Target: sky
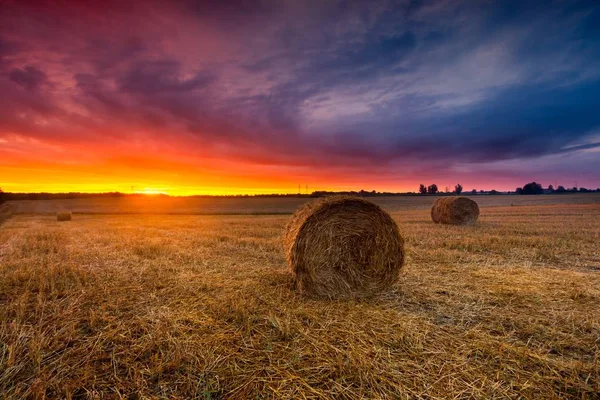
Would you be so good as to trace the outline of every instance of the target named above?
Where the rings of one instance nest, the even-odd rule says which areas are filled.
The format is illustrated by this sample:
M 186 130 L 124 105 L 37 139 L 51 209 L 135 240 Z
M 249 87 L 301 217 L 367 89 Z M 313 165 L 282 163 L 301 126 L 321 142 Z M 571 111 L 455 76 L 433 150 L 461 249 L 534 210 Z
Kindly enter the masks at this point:
M 287 1 L 105 1 L 101 2 L 0 0 L 0 187 L 5 191 L 162 192 L 174 195 L 201 194 L 290 193 L 319 190 L 417 191 L 419 184 L 435 183 L 442 189 L 461 183 L 465 189 L 510 190 L 532 181 L 568 187 L 600 188 L 600 5 L 597 1 Z

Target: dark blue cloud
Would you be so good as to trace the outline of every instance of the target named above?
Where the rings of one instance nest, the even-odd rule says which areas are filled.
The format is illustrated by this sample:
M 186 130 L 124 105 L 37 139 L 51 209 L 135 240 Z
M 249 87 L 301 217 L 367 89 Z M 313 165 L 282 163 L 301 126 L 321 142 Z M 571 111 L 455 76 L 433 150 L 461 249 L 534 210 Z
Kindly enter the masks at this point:
M 469 109 L 454 113 L 441 113 L 431 121 L 415 121 L 416 126 L 422 124 L 420 129 L 439 132 L 439 153 L 443 153 L 447 148 L 453 148 L 457 155 L 466 160 L 479 161 L 519 158 L 529 158 L 563 151 L 564 147 L 591 133 L 600 127 L 600 101 L 598 95 L 600 91 L 600 80 L 564 87 L 548 87 L 544 85 L 524 85 L 506 89 Z M 402 151 L 402 144 L 397 144 L 398 151 Z
M 405 158 L 429 160 L 433 159 L 466 162 L 485 162 L 518 158 L 531 159 L 542 156 L 597 147 L 600 143 L 593 143 L 568 148 L 571 143 L 575 143 L 600 129 L 600 96 L 600 80 L 567 86 L 549 87 L 545 85 L 522 85 L 505 89 L 472 106 L 458 109 L 438 110 L 400 122 L 393 115 L 379 115 L 379 120 L 366 122 L 349 131 L 338 133 L 335 142 L 336 146 L 346 141 L 349 145 L 341 149 L 349 156 L 358 157 L 362 154 L 370 157 L 388 161 Z M 379 133 L 372 136 L 363 134 L 370 128 Z

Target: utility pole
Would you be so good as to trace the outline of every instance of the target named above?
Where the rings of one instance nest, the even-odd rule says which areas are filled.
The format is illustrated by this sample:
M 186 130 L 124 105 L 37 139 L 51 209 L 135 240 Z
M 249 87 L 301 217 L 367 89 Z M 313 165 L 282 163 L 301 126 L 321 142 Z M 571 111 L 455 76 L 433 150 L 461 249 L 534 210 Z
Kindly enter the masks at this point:
M 308 194 L 308 184 L 306 184 L 305 189 L 305 194 Z
M 298 184 L 298 194 L 301 194 L 301 186 L 302 185 Z

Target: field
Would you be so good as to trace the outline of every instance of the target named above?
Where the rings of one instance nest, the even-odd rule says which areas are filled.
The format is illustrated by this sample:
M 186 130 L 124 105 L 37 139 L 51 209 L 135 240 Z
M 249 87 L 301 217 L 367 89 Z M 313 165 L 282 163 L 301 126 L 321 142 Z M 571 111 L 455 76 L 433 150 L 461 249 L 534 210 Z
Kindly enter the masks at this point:
M 600 198 L 598 194 L 553 196 L 475 196 L 482 207 L 479 223 L 469 228 L 431 224 L 428 210 L 433 197 L 375 198 L 394 216 L 406 241 L 407 261 L 395 290 L 378 298 L 356 301 L 321 301 L 306 299 L 293 290 L 282 251 L 281 236 L 289 215 L 305 199 L 223 199 L 212 203 L 205 198 L 186 205 L 183 199 L 140 198 L 117 204 L 121 199 L 21 202 L 10 205 L 18 213 L 0 225 L 0 398 L 197 398 L 201 399 L 308 398 L 429 398 L 599 398 L 600 388 Z M 76 211 L 72 222 L 57 222 L 52 213 L 62 208 Z M 156 214 L 134 214 L 143 210 Z
M 131 197 L 86 199 L 44 200 L 8 202 L 16 213 L 54 214 L 58 211 L 64 210 L 86 214 L 178 214 L 201 215 L 221 215 L 244 214 L 260 215 L 291 214 L 302 204 L 307 201 L 307 198 L 291 197 L 269 198 L 201 198 L 181 198 L 135 196 Z M 481 207 L 568 204 L 600 204 L 600 194 L 594 193 L 580 194 L 531 196 L 481 195 L 473 197 Z M 397 196 L 395 197 L 376 197 L 368 199 L 383 207 L 390 212 L 414 210 L 429 210 L 435 198 L 427 196 Z

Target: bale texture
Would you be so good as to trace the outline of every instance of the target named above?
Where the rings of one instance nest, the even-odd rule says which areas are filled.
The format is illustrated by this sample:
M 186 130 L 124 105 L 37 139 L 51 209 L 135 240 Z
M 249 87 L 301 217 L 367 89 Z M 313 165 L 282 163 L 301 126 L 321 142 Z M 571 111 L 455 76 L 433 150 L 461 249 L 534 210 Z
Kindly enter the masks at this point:
M 72 213 L 70 212 L 57 212 L 57 221 L 71 221 L 72 217 Z
M 437 223 L 457 225 L 468 225 L 473 224 L 477 221 L 479 214 L 479 208 L 476 202 L 466 197 L 454 197 L 442 197 L 437 199 L 434 203 L 431 210 L 431 215 L 433 222 Z
M 294 275 L 295 286 L 299 291 L 312 297 L 327 298 L 351 298 L 372 296 L 386 290 L 398 280 L 399 273 L 404 261 L 404 244 L 397 225 L 390 215 L 375 204 L 357 197 L 345 196 L 333 196 L 315 200 L 304 205 L 296 211 L 288 225 L 284 237 L 284 245 L 287 261 Z

